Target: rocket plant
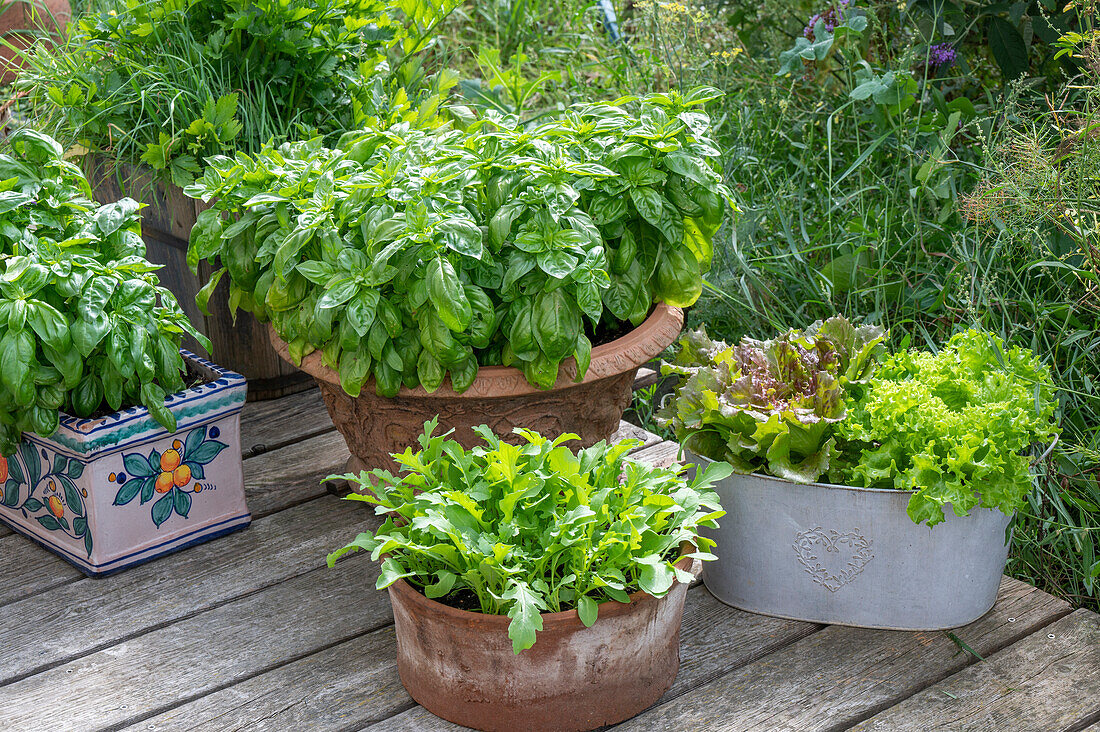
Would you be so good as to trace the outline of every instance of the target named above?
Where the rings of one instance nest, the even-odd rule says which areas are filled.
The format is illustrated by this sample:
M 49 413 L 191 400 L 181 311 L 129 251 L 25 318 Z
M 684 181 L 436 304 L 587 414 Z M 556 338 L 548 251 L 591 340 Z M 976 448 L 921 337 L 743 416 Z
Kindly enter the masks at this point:
M 420 450 L 393 455 L 402 468 L 399 478 L 383 470 L 340 477 L 357 483 L 362 491 L 346 498 L 373 504 L 385 521 L 378 529 L 358 535 L 350 544 L 328 556 L 330 568 L 344 553 L 365 550 L 382 563 L 378 589 L 403 579 L 429 597 L 456 604 L 466 598 L 482 613 L 509 616 L 509 633 L 515 654 L 533 646 L 542 627 L 541 613 L 575 609 L 586 627 L 596 622 L 601 602 L 630 602 L 630 594 L 640 590 L 658 598 L 667 594 L 676 582 L 691 582 L 694 576 L 675 564 L 684 557 L 712 560 L 713 541 L 698 534 L 701 527 L 716 528 L 715 520 L 725 515 L 709 485 L 732 472 L 728 465 L 713 464 L 690 480 L 684 476 L 685 466 L 662 468 L 626 460 L 626 454 L 641 441 L 602 442 L 574 453 L 565 444 L 579 437 L 568 433 L 553 440 L 519 427 L 520 445 L 506 443 L 485 426 L 475 428 L 486 444 L 467 450 L 445 435 L 435 435 L 437 421 L 432 420 L 419 438 Z

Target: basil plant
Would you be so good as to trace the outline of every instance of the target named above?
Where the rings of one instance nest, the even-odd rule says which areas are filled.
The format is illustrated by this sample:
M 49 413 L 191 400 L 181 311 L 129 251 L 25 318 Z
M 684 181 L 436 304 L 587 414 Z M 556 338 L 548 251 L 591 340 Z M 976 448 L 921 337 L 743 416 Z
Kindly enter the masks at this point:
M 624 323 L 641 324 L 657 301 L 687 307 L 697 300 L 711 257 L 711 241 L 731 200 L 714 160 L 718 153 L 707 137 L 709 120 L 700 107 L 719 92 L 703 88 L 684 97 L 674 93 L 575 107 L 559 119 L 527 127 L 514 118 L 490 114 L 462 129 L 416 130 L 405 124 L 345 134 L 334 150 L 316 140 L 266 149 L 257 156 L 208 157 L 206 173 L 185 192 L 210 203 L 192 231 L 188 261 L 214 260 L 218 265 L 199 302 L 202 306 L 223 275 L 230 276 L 230 301 L 272 324 L 296 361 L 318 349 L 353 397 L 369 380 L 378 394 L 393 397 L 403 385 L 436 391 L 448 376 L 456 393 L 469 388 L 481 365 L 516 366 L 539 388 L 552 388 L 563 360 L 575 358 L 578 379 L 586 373 L 594 340 Z
M 704 330 L 687 333 L 681 340 L 675 363 L 666 365 L 663 370 L 683 377 L 674 397 L 662 410 L 658 418 L 673 429 L 683 446 L 699 455 L 731 464 L 740 473 L 762 472 L 797 482 L 812 483 L 828 471 L 836 448 L 836 425 L 845 418 L 850 398 L 857 395 L 873 374 L 883 347 L 884 333 L 880 327 L 867 325 L 857 327 L 838 315 L 802 331 L 792 330 L 766 342 L 747 338 L 734 346 L 709 339 Z
M 78 167 L 63 159 L 63 148 L 50 137 L 28 130 L 18 130 L 9 137 L 10 153 L 0 154 L 0 455 L 14 454 L 24 430 L 48 437 L 58 429 L 61 412 L 84 418 L 141 403 L 166 429 L 175 430 L 175 419 L 164 403 L 167 394 L 182 390 L 184 364 L 180 352 L 181 337 L 188 332 L 209 348 L 208 341 L 193 329 L 173 296 L 159 285 L 154 266 L 145 259 L 137 203 L 129 198 L 101 206 L 92 202 L 90 186 Z
M 586 627 L 596 622 L 601 602 L 630 602 L 630 593 L 640 590 L 661 598 L 678 582 L 691 582 L 693 575 L 674 565 L 684 556 L 712 561 L 713 541 L 698 534 L 701 527 L 716 528 L 715 520 L 724 515 L 711 485 L 731 473 L 729 466 L 716 462 L 690 480 L 684 477 L 685 466 L 662 468 L 628 461 L 625 455 L 641 441 L 602 442 L 575 453 L 564 444 L 579 437 L 569 433 L 552 440 L 518 427 L 519 446 L 502 441 L 486 425 L 476 429 L 486 443 L 468 450 L 444 435 L 434 435 L 438 421 L 432 420 L 419 438 L 420 450 L 393 455 L 403 470 L 400 478 L 382 470 L 341 477 L 358 483 L 364 492 L 348 494 L 347 499 L 372 503 L 385 522 L 329 556 L 330 568 L 344 553 L 369 550 L 374 560 L 383 560 L 377 587 L 381 589 L 404 579 L 428 597 L 511 618 L 508 631 L 515 654 L 532 646 L 542 625 L 541 613 L 575 609 Z

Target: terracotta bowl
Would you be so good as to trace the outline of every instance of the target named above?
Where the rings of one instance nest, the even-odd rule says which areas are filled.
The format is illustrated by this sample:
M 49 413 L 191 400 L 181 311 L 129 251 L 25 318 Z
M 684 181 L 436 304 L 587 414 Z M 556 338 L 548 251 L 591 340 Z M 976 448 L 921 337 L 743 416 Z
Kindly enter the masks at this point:
M 515 655 L 507 632 L 509 617 L 463 611 L 429 599 L 401 580 L 389 587 L 395 623 L 399 676 L 413 699 L 438 716 L 461 725 L 491 732 L 522 730 L 526 732 L 577 732 L 620 722 L 643 712 L 670 688 L 678 672 L 680 627 L 688 584 L 676 583 L 667 595 L 659 599 L 642 592 L 631 595 L 631 603 L 606 602 L 600 605 L 596 622 L 588 629 L 582 624 L 575 610 L 542 615 L 544 625 L 532 647 Z M 698 575 L 698 562 L 684 557 L 677 566 Z
M 581 383 L 575 383 L 576 362 L 571 358 L 562 363 L 557 382 L 551 390 L 543 391 L 529 384 L 521 371 L 511 367 L 482 367 L 470 388 L 461 394 L 455 393 L 447 380 L 434 394 L 421 388 L 404 388 L 393 398 L 377 396 L 370 380 L 356 399 L 344 393 L 337 372 L 324 365 L 319 351 L 305 357 L 300 368 L 316 378 L 336 429 L 342 433 L 353 456 L 348 466 L 352 472 L 372 468 L 396 469 L 390 455 L 415 445 L 426 421 L 438 415 L 440 431 L 454 429 L 454 438 L 467 448 L 483 443 L 472 428 L 485 423 L 502 438 L 512 439 L 514 427 L 527 427 L 549 437 L 568 432 L 579 434 L 582 444 L 571 443 L 570 448 L 587 447 L 613 435 L 631 398 L 633 381 L 639 367 L 660 353 L 677 338 L 683 325 L 683 311 L 660 303 L 639 327 L 616 340 L 593 348 L 589 370 Z M 268 325 L 275 351 L 290 362 L 288 346 Z
M 37 0 L 31 4 L 20 0 L 0 0 L 0 36 L 19 49 L 26 49 L 40 34 L 48 34 L 54 42 L 62 37 L 71 19 L 71 9 L 69 0 Z M 16 77 L 24 62 L 23 56 L 5 45 L 0 47 L 0 85 L 10 84 Z

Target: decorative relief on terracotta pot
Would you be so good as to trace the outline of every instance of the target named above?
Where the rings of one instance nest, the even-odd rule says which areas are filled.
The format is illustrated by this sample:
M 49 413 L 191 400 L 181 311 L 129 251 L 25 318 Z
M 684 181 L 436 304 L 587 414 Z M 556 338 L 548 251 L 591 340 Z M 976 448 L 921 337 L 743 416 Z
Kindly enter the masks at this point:
M 580 444 L 572 443 L 572 448 L 586 447 L 610 436 L 617 429 L 622 413 L 629 404 L 635 369 L 616 376 L 563 389 L 516 396 L 475 399 L 467 397 L 380 397 L 364 389 L 358 398 L 349 397 L 340 387 L 318 379 L 324 400 L 334 423 L 345 438 L 349 449 L 369 469 L 378 468 L 395 469 L 390 454 L 415 445 L 426 421 L 438 415 L 440 433 L 454 428 L 454 438 L 467 448 L 483 443 L 472 429 L 484 423 L 505 440 L 516 440 L 513 430 L 519 426 L 533 429 L 547 436 L 555 436 L 565 432 L 574 432 L 581 436 Z
M 798 559 L 814 581 L 833 593 L 852 581 L 874 557 L 871 547 L 871 541 L 861 534 L 859 528 L 843 533 L 833 530 L 824 530 L 821 526 L 797 533 L 793 546 Z

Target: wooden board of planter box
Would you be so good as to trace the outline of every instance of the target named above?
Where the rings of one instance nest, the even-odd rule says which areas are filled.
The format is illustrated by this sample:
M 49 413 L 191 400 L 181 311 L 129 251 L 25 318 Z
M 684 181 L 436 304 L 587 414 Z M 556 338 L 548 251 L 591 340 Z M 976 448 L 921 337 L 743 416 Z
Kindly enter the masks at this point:
M 397 679 L 392 618 L 387 593 L 374 590 L 377 568 L 364 556 L 351 556 L 331 571 L 324 567 L 325 553 L 377 520 L 365 505 L 339 501 L 318 483 L 327 474 L 341 471 L 348 455 L 315 390 L 271 402 L 246 404 L 242 425 L 246 490 L 255 521 L 250 529 L 102 580 L 88 579 L 60 559 L 18 535 L 0 535 L 0 700 L 0 730 L 345 730 L 366 732 L 456 730 L 413 703 Z M 1076 732 L 1100 723 L 1100 617 L 1005 577 L 992 612 L 955 632 L 895 632 L 819 625 L 753 615 L 720 604 L 701 585 L 690 589 L 683 621 L 680 672 L 671 690 L 651 709 L 620 727 L 624 730 L 1028 730 Z M 619 433 L 644 439 L 635 460 L 664 463 L 675 458 L 676 447 L 624 422 Z
M 195 297 L 205 284 L 211 273 L 211 265 L 201 262 L 198 276 L 192 273 L 186 262 L 186 254 L 191 230 L 199 213 L 207 207 L 203 202 L 188 198 L 179 187 L 155 181 L 148 171 L 120 163 L 116 165 L 103 158 L 85 159 L 84 168 L 99 201 L 114 201 L 127 196 L 144 203 L 142 231 L 149 261 L 165 266 L 157 273 L 162 285 L 174 293 L 191 322 L 212 341 L 213 349 L 212 360 L 247 377 L 249 381 L 248 400 L 265 400 L 311 388 L 314 380 L 279 357 L 269 342 L 266 330 L 248 312 L 238 311 L 235 324 L 228 310 L 228 283 L 224 279 L 209 301 L 210 316 L 203 315 L 195 302 Z M 206 352 L 193 339 L 187 338 L 184 347 L 205 356 Z

